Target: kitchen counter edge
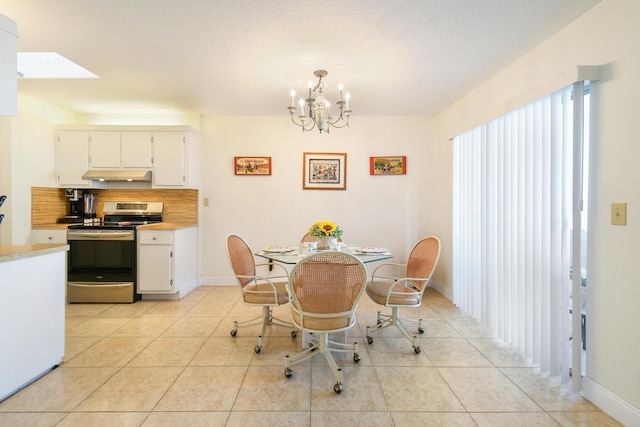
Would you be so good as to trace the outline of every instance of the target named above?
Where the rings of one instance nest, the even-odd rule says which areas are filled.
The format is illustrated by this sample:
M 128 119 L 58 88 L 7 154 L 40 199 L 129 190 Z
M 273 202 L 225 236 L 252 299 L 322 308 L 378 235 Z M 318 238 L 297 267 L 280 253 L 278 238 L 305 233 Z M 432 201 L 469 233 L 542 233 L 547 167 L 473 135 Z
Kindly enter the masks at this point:
M 67 244 L 28 244 L 24 245 L 4 245 L 0 246 L 0 262 L 5 262 L 45 255 L 57 252 L 68 251 L 69 247 Z

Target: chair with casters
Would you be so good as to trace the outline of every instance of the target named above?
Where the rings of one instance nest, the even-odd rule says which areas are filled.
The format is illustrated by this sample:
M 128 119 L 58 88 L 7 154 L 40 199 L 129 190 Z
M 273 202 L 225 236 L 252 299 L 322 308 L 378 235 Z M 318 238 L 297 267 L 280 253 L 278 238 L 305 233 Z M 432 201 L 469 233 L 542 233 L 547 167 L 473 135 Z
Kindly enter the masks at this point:
M 417 343 L 417 337 L 409 331 L 408 326 L 417 326 L 417 331 L 421 334 L 425 332 L 422 326 L 422 319 L 413 319 L 400 316 L 400 308 L 420 307 L 423 296 L 438 262 L 440 253 L 440 241 L 437 237 L 431 236 L 420 240 L 413 248 L 406 264 L 394 263 L 385 263 L 375 268 L 366 288 L 366 294 L 376 303 L 392 309 L 390 314 L 377 313 L 377 325 L 366 327 L 366 339 L 369 345 L 373 343 L 371 334 L 382 330 L 390 326 L 396 326 L 407 339 L 411 341 L 415 353 L 419 354 L 421 350 Z
M 262 331 L 258 338 L 258 342 L 254 349 L 257 354 L 261 351 L 267 326 L 271 324 L 294 328 L 291 334 L 292 338 L 297 337 L 297 332 L 292 323 L 273 317 L 272 308 L 286 303 L 290 300 L 286 290 L 286 285 L 288 277 L 286 268 L 278 264 L 271 265 L 267 263 L 261 264 L 256 264 L 251 250 L 247 243 L 239 235 L 231 234 L 226 238 L 227 248 L 227 255 L 241 289 L 243 300 L 247 305 L 262 307 L 262 314 L 252 319 L 242 322 L 234 321 L 234 326 L 230 333 L 233 338 L 237 335 L 238 327 L 262 323 Z M 264 276 L 256 275 L 259 267 L 277 267 L 278 272 L 269 270 L 268 274 Z
M 343 375 L 331 352 L 353 352 L 353 360 L 356 364 L 361 360 L 358 351 L 358 343 L 348 344 L 329 340 L 329 334 L 348 330 L 355 324 L 357 303 L 364 293 L 367 281 L 367 272 L 361 261 L 349 253 L 334 251 L 324 251 L 310 255 L 299 262 L 290 273 L 287 289 L 290 296 L 290 304 L 294 326 L 307 335 L 310 347 L 294 355 L 286 355 L 284 360 L 285 376 L 289 379 L 293 374 L 292 365 L 322 353 L 337 379 L 333 389 L 335 393 L 341 393 L 343 389 Z

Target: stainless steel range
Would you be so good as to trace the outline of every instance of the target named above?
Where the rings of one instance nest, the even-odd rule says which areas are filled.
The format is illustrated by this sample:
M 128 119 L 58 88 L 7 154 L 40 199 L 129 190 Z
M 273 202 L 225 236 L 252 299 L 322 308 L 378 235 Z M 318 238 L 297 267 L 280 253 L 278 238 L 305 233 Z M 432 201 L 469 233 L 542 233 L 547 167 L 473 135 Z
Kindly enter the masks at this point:
M 67 299 L 68 303 L 131 303 L 139 300 L 140 296 L 137 292 L 136 226 L 146 224 L 162 222 L 163 202 L 105 202 L 103 210 L 104 214 L 104 223 L 93 222 L 82 225 L 70 226 L 67 232 L 67 239 L 70 247 L 68 256 Z

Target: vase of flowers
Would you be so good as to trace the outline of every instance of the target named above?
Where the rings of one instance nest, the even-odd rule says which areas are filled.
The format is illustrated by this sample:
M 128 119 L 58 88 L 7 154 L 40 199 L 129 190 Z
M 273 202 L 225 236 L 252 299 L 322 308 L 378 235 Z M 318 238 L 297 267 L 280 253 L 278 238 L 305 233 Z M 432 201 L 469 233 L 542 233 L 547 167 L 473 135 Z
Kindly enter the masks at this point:
M 328 220 L 319 220 L 310 227 L 309 232 L 310 235 L 316 237 L 318 240 L 318 249 L 321 250 L 335 249 L 337 246 L 337 239 L 342 236 L 343 230 L 333 222 Z

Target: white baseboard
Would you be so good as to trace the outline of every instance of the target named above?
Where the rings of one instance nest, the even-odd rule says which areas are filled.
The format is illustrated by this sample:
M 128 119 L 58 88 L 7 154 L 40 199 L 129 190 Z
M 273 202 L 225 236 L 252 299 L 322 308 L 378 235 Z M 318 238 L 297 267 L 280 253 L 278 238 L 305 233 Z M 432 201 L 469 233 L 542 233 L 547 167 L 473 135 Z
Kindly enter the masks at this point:
M 429 287 L 431 287 L 438 291 L 441 294 L 447 298 L 451 301 L 452 301 L 452 296 L 450 287 L 446 287 L 437 282 L 432 279 L 432 280 L 429 281 Z
M 582 378 L 582 393 L 585 398 L 622 424 L 626 426 L 640 426 L 640 409 L 634 407 L 597 383 L 587 377 Z

